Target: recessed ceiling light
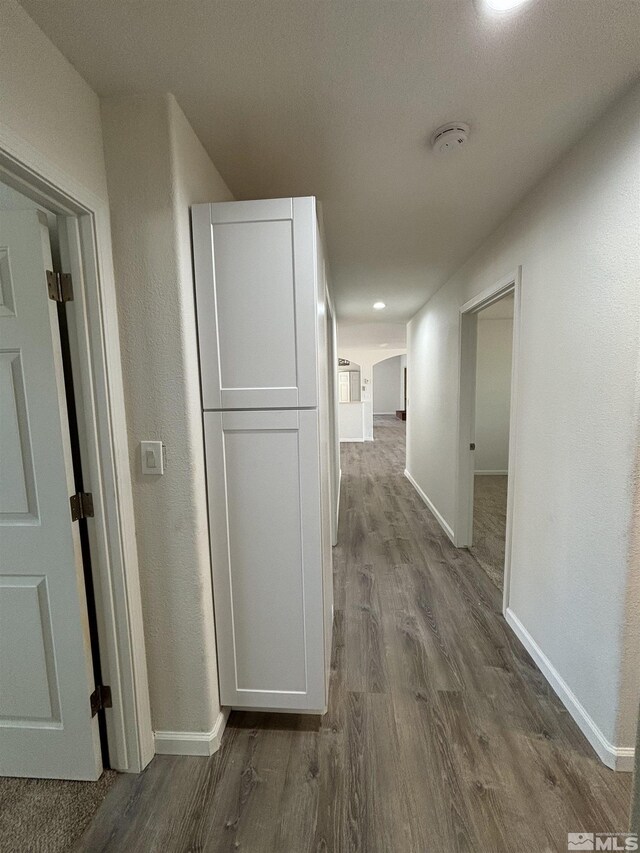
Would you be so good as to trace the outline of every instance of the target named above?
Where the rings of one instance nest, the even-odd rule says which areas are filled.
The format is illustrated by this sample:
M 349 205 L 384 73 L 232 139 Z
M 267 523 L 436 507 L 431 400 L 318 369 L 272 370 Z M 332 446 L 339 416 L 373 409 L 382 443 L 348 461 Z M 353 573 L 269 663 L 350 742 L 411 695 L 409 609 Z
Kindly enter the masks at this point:
M 386 305 L 383 301 L 378 301 L 373 304 L 373 308 L 376 310 L 380 310 L 385 309 Z
M 494 12 L 506 12 L 511 11 L 520 6 L 522 6 L 531 1 L 529 0 L 484 0 L 485 5 Z

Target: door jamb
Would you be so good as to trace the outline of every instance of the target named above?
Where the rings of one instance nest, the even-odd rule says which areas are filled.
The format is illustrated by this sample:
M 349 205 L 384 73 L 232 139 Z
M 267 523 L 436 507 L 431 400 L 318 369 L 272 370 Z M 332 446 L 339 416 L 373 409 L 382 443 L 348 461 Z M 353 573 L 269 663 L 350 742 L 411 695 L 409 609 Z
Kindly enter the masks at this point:
M 517 472 L 516 463 L 517 417 L 519 346 L 521 330 L 521 295 L 522 267 L 518 266 L 514 271 L 460 307 L 459 312 L 459 376 L 456 483 L 456 522 L 454 528 L 454 544 L 458 547 L 469 547 L 472 541 L 474 457 L 469 445 L 475 441 L 476 350 L 477 340 L 477 316 L 480 311 L 512 292 L 514 296 L 514 309 L 509 431 L 508 480 L 503 601 L 503 614 L 509 605 L 515 485 Z
M 332 506 L 331 511 L 331 532 L 332 546 L 337 545 L 338 533 L 341 471 L 340 466 L 340 449 L 338 429 L 339 395 L 335 312 L 328 284 L 325 282 L 328 367 L 330 395 L 330 421 L 331 485 Z
M 87 435 L 87 486 L 93 494 L 95 513 L 90 533 L 103 673 L 112 690 L 113 707 L 106 712 L 112 768 L 125 772 L 141 772 L 155 754 L 150 708 L 127 438 L 108 203 L 72 178 L 4 125 L 0 124 L 0 179 L 56 214 L 65 231 L 69 268 L 74 280 L 74 305 L 84 418 Z

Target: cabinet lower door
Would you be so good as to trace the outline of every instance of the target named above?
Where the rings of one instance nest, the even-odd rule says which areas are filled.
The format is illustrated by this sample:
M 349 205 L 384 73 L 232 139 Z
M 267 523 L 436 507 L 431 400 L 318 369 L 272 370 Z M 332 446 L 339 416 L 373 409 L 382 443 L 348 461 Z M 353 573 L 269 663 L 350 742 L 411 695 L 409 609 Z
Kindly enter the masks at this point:
M 204 412 L 210 524 L 221 704 L 234 707 L 324 713 L 326 707 L 324 660 L 323 593 L 318 423 L 316 410 Z

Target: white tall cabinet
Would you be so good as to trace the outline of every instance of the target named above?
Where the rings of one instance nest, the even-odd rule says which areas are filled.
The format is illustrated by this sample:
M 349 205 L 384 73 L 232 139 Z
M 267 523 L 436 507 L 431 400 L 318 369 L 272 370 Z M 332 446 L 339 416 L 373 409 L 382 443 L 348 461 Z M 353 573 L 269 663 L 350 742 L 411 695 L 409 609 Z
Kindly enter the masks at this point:
M 198 205 L 192 208 L 192 221 L 209 512 L 221 702 L 230 707 L 318 713 L 326 711 L 332 627 L 331 502 L 332 455 L 330 373 L 327 337 L 327 293 L 315 198 L 280 199 Z

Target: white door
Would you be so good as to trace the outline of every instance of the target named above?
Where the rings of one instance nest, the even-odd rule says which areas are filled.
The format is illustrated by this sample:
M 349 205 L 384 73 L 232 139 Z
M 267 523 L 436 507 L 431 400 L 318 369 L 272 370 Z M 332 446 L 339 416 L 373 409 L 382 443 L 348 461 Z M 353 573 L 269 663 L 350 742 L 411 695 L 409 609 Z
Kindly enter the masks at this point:
M 93 686 L 81 552 L 77 525 L 71 522 L 69 497 L 74 491 L 55 302 L 48 298 L 45 268 L 51 265 L 48 230 L 36 211 L 0 213 L 0 775 L 97 780 L 102 770 L 97 718 L 92 719 L 89 699 Z
M 234 707 L 324 713 L 326 706 L 319 457 L 318 416 L 314 410 L 205 412 L 204 417 L 221 704 Z
M 350 373 L 347 371 L 343 371 L 338 374 L 339 384 L 339 402 L 350 402 L 351 396 L 351 392 Z
M 350 389 L 350 400 L 358 403 L 361 399 L 360 386 L 360 371 L 349 371 Z
M 316 271 L 316 227 L 315 198 L 285 198 L 260 201 L 232 202 L 193 206 L 192 214 L 197 307 L 203 401 L 203 409 L 284 408 L 311 407 L 317 406 Z

